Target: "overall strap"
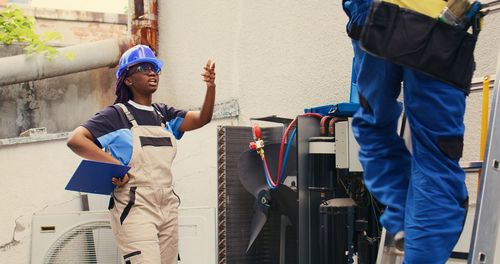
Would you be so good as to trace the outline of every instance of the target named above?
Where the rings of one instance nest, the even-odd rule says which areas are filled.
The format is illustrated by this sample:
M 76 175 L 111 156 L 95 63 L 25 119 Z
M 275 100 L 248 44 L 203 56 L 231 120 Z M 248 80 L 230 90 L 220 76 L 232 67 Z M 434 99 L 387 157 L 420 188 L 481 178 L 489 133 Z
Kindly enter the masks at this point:
M 134 117 L 130 112 L 127 107 L 123 104 L 122 103 L 118 103 L 114 105 L 115 108 L 119 108 L 123 111 L 131 125 L 134 127 L 136 127 L 138 126 L 137 122 Z
M 159 106 L 156 104 L 152 104 L 153 107 L 156 113 L 160 116 L 161 120 L 161 125 L 163 128 L 166 124 L 166 119 L 161 113 L 158 108 Z

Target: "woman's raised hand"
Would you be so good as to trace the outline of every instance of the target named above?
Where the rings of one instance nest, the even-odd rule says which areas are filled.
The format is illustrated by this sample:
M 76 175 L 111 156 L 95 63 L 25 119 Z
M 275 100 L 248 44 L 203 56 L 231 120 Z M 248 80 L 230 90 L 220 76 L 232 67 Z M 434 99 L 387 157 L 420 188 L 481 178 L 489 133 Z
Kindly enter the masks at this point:
M 204 67 L 204 73 L 200 74 L 203 76 L 203 81 L 205 81 L 207 85 L 207 88 L 215 88 L 215 79 L 216 75 L 215 70 L 215 62 L 214 62 L 210 59 L 209 59 Z

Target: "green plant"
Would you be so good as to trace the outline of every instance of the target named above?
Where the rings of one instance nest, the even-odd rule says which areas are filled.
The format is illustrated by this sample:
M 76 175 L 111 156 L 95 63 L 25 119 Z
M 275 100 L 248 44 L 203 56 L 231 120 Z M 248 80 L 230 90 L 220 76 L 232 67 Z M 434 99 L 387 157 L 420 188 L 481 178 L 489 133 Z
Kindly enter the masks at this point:
M 44 54 L 49 59 L 53 59 L 58 53 L 57 49 L 48 45 L 49 41 L 61 39 L 61 34 L 56 32 L 47 32 L 40 34 L 35 33 L 35 18 L 25 16 L 21 10 L 15 6 L 10 5 L 0 12 L 0 42 L 9 45 L 16 42 L 21 43 L 26 43 L 27 45 L 24 49 L 26 54 L 34 54 L 32 53 Z M 67 59 L 71 57 L 71 54 L 66 54 Z

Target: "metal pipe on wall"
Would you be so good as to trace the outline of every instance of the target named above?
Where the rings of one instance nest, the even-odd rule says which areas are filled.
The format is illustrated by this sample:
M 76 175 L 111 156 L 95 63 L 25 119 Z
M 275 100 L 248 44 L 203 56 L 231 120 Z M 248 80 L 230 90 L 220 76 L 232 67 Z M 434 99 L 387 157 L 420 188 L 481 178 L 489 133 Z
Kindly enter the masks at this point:
M 28 55 L 22 55 L 0 58 L 0 68 L 5 70 L 0 71 L 0 86 L 13 84 L 59 76 L 104 67 L 112 67 L 116 66 L 121 55 L 125 50 L 132 46 L 132 42 L 128 40 L 109 39 L 100 41 L 93 42 L 70 46 L 58 49 L 59 55 L 55 58 L 51 60 L 40 54 Z M 74 54 L 74 59 L 70 60 L 63 55 L 69 53 Z
M 158 0 L 129 0 L 129 15 L 130 27 L 132 38 L 135 43 L 142 44 L 150 46 L 153 50 L 157 52 L 158 48 Z

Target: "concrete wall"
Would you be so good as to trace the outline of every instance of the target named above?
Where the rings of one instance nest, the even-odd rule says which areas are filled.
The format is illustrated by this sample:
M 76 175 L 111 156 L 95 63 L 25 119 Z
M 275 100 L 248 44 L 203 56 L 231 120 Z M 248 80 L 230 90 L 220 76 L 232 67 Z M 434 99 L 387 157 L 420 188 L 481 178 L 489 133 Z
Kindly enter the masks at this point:
M 26 144 L 20 144 L 4 146 L 0 146 L 0 166 L 2 170 L 1 180 L 4 187 L 0 195 L 2 202 L 0 209 L 0 258 L 3 263 L 13 263 L 20 264 L 29 262 L 31 235 L 31 224 L 32 214 L 36 212 L 51 212 L 78 211 L 82 208 L 79 194 L 63 190 L 66 184 L 80 160 L 67 148 L 64 139 Z
M 45 127 L 49 133 L 54 133 L 71 131 L 99 109 L 111 103 L 114 98 L 114 69 L 103 68 L 52 78 L 0 87 L 0 138 L 12 138 L 20 135 L 20 133 L 30 128 Z M 22 45 L 0 46 L 0 57 L 22 53 Z
M 46 127 L 49 133 L 66 132 L 72 130 L 101 108 L 112 103 L 114 99 L 115 69 L 102 68 L 94 70 L 31 82 L 0 87 L 0 138 L 10 138 L 18 136 L 22 132 L 30 128 L 41 127 Z M 35 8 L 25 10 L 25 15 L 35 17 L 37 21 L 37 32 L 60 32 L 63 38 L 50 44 L 57 46 L 64 46 L 111 38 L 122 38 L 127 36 L 127 20 L 125 15 L 113 14 L 109 15 L 101 13 L 52 10 Z M 23 45 L 14 44 L 7 46 L 0 45 L 0 57 L 11 56 L 23 53 Z
M 0 209 L 0 263 L 29 263 L 32 214 L 36 212 L 54 212 L 77 211 L 82 209 L 80 194 L 63 190 L 81 159 L 71 152 L 64 143 L 68 133 L 57 134 L 53 133 L 70 131 L 97 112 L 101 108 L 112 103 L 114 99 L 115 69 L 103 68 L 69 75 L 21 84 L 0 87 L 0 167 L 2 171 L 0 178 L 5 188 L 0 195 L 2 202 Z M 37 32 L 54 31 L 62 33 L 62 40 L 51 44 L 63 46 L 104 39 L 126 36 L 126 16 L 87 12 L 79 12 L 38 9 L 27 9 L 25 14 L 37 17 Z M 14 138 L 21 132 L 32 127 L 46 127 L 50 135 L 34 138 Z M 22 53 L 22 46 L 18 45 L 0 46 L 0 57 Z

